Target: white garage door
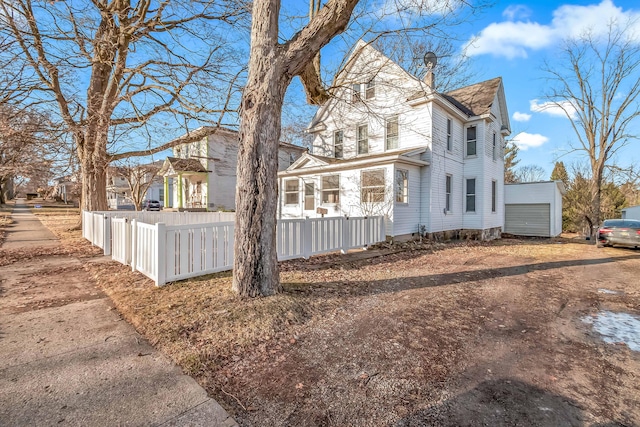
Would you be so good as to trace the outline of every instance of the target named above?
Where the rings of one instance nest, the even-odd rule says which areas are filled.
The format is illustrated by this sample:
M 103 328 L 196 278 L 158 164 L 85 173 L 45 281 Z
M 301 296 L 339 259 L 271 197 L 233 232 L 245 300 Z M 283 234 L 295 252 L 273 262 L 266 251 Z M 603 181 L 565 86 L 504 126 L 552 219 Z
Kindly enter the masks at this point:
M 511 234 L 525 236 L 531 236 L 550 237 L 550 204 L 505 204 L 505 227 L 504 232 Z

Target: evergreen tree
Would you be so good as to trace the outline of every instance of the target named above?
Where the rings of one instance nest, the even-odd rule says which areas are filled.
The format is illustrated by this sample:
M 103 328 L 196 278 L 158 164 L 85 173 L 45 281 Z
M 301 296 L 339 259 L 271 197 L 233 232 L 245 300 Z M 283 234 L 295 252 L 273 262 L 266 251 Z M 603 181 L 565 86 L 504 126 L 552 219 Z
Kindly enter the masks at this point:
M 516 165 L 519 163 L 520 159 L 517 159 L 517 155 L 519 151 L 518 146 L 512 141 L 508 141 L 505 146 L 504 165 L 504 179 L 505 183 L 513 183 L 518 182 L 517 175 L 515 169 Z
M 567 171 L 563 162 L 559 161 L 560 162 L 556 162 L 550 178 L 554 181 L 561 181 L 568 190 L 568 188 L 570 183 L 570 179 Z

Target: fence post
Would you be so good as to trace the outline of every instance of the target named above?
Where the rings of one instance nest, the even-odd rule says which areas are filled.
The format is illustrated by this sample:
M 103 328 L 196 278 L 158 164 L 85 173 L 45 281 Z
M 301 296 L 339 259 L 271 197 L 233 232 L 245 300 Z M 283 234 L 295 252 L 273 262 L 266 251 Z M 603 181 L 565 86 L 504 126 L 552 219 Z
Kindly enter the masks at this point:
M 303 249 L 302 254 L 304 259 L 309 259 L 310 255 L 311 257 L 313 247 L 312 246 L 313 241 L 312 226 L 312 220 L 307 217 L 304 222 L 302 240 Z
M 125 265 L 129 265 L 131 262 L 131 235 L 130 220 L 126 218 L 124 220 L 124 251 L 125 249 L 124 257 Z
M 380 218 L 379 216 L 379 233 L 380 233 L 378 237 L 377 242 L 382 242 L 386 240 L 386 220 L 385 216 L 381 216 Z
M 103 217 L 104 218 L 103 241 L 103 255 L 111 255 L 111 217 L 105 214 Z
M 131 263 L 132 271 L 136 271 L 137 243 L 138 245 L 137 221 L 138 220 L 134 219 L 131 222 Z
M 350 229 L 350 225 L 351 223 L 348 216 L 344 216 L 346 217 L 342 217 L 342 246 L 341 253 L 346 254 L 351 246 L 350 237 L 351 236 Z
M 166 255 L 166 225 L 163 223 L 156 223 L 156 241 L 154 258 L 154 262 L 156 269 L 156 286 L 163 286 L 166 282 L 166 263 L 164 262 L 164 258 Z

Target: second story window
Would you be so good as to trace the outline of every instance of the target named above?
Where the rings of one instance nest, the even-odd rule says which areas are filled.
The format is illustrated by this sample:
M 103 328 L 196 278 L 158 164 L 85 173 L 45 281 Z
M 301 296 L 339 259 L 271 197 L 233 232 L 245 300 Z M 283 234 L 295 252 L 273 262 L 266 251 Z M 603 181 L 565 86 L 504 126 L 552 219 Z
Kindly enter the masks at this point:
M 451 119 L 447 119 L 447 135 L 446 139 L 447 149 L 448 151 L 452 151 L 452 121 Z
M 389 150 L 398 148 L 398 118 L 397 116 L 387 120 L 386 125 L 386 149 Z
M 364 124 L 366 125 L 361 125 L 357 127 L 357 151 L 358 155 L 368 154 L 369 150 L 368 135 L 368 125 Z
M 497 145 L 496 134 L 494 131 L 493 135 L 492 148 L 492 156 L 493 160 L 496 160 L 497 156 Z
M 367 99 L 371 99 L 375 98 L 376 92 L 376 83 L 375 79 L 370 80 L 366 85 L 365 98 Z
M 466 129 L 466 156 L 474 156 L 477 154 L 476 145 L 477 139 L 476 141 L 476 136 L 477 130 L 476 126 L 471 126 Z
M 342 159 L 343 157 L 343 146 L 344 136 L 343 131 L 335 131 L 334 134 L 333 142 L 334 148 L 334 158 L 338 159 Z
M 358 83 L 352 85 L 352 92 L 351 99 L 353 103 L 355 103 L 361 101 L 361 85 Z

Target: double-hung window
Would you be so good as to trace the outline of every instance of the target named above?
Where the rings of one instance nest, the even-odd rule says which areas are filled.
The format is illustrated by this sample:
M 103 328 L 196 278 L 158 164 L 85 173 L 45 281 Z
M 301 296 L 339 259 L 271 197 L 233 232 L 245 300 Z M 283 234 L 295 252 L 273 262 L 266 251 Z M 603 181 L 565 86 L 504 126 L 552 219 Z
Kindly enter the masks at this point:
M 322 190 L 321 194 L 322 198 L 322 203 L 334 204 L 339 203 L 340 187 L 340 175 L 329 175 L 322 177 Z
M 365 99 L 371 99 L 375 98 L 376 92 L 376 83 L 375 79 L 373 79 L 366 83 L 365 95 Z
M 497 182 L 496 180 L 492 180 L 492 184 L 491 189 L 492 192 L 491 197 L 491 210 L 492 212 L 496 212 L 496 202 L 497 190 L 496 192 L 497 186 Z
M 368 125 L 359 125 L 357 128 L 357 151 L 359 155 L 364 154 L 368 154 L 369 150 L 368 133 Z
M 477 154 L 476 146 L 477 138 L 477 126 L 471 126 L 466 129 L 466 156 L 473 156 Z
M 334 158 L 338 159 L 342 159 L 343 157 L 344 135 L 343 131 L 339 130 L 334 132 L 334 137 L 333 141 L 334 149 Z
M 408 203 L 408 170 L 402 170 L 398 169 L 396 172 L 396 203 Z
M 452 121 L 451 119 L 447 119 L 447 135 L 446 139 L 447 149 L 448 151 L 452 151 Z
M 447 212 L 450 212 L 451 210 L 452 187 L 452 176 L 450 175 L 446 175 L 445 190 L 445 208 Z
M 378 170 L 361 171 L 361 202 L 369 203 L 374 202 L 383 202 L 385 195 L 385 169 L 376 169 Z
M 398 117 L 396 116 L 391 118 L 387 119 L 386 124 L 386 149 L 389 150 L 398 148 Z
M 495 131 L 493 134 L 492 147 L 492 157 L 494 161 L 497 159 L 497 139 Z
M 466 179 L 466 212 L 476 212 L 476 179 Z
M 290 180 L 285 180 L 285 205 L 294 205 L 299 203 L 299 179 L 292 179 Z
M 352 85 L 352 102 L 355 103 L 361 101 L 361 84 L 357 83 L 356 83 Z

